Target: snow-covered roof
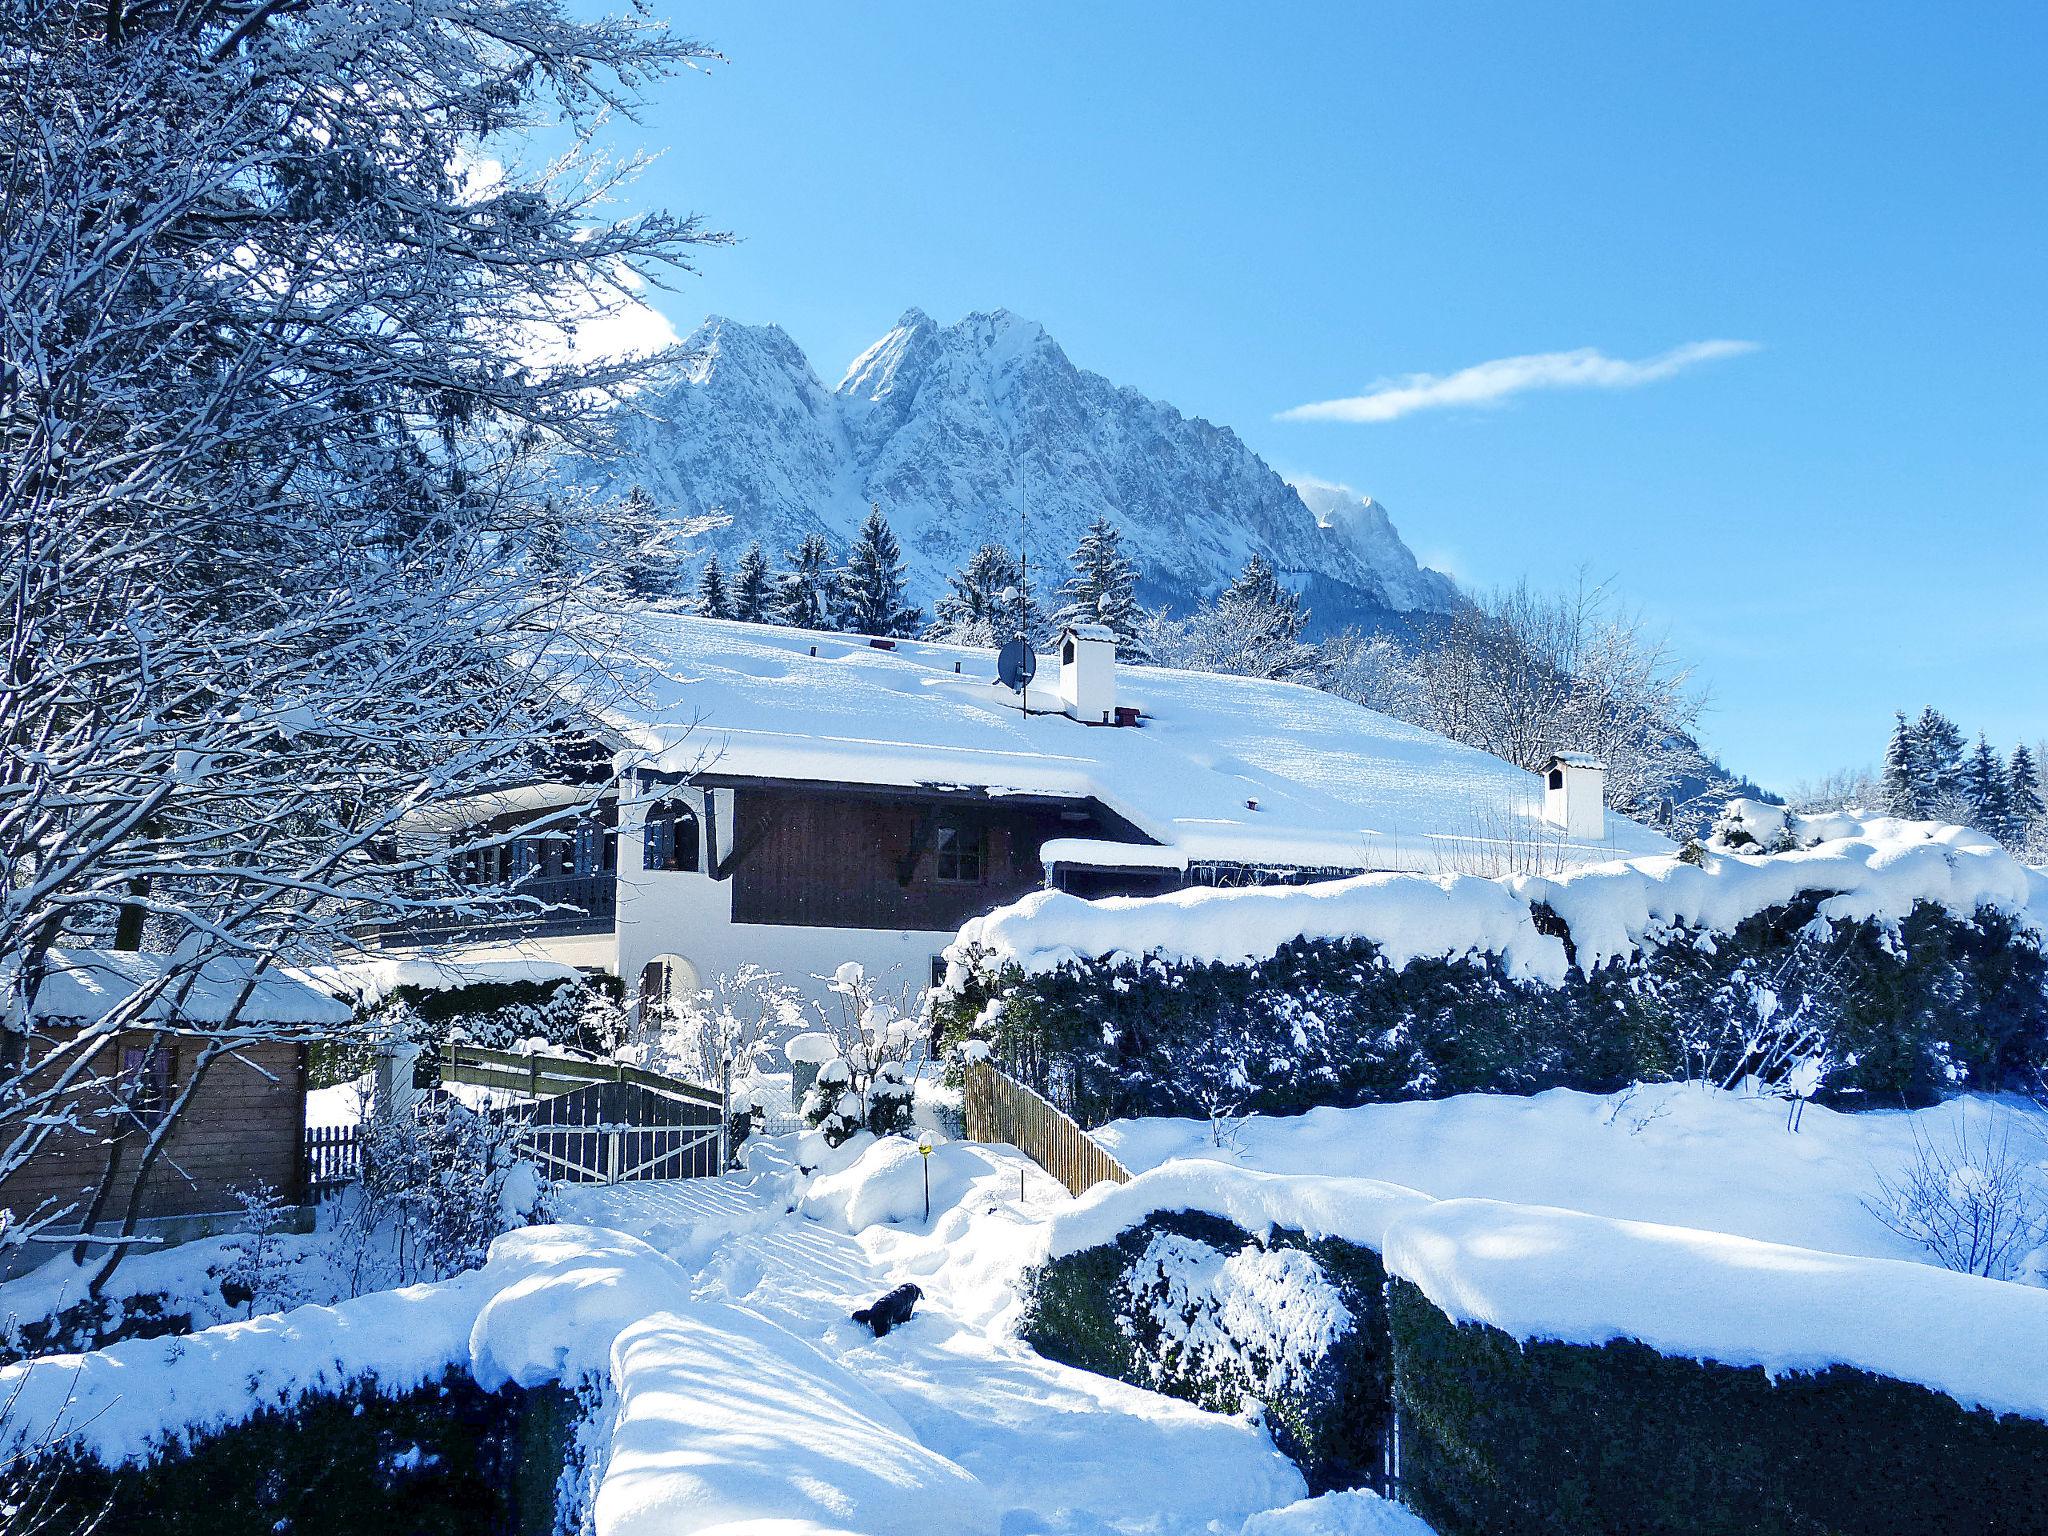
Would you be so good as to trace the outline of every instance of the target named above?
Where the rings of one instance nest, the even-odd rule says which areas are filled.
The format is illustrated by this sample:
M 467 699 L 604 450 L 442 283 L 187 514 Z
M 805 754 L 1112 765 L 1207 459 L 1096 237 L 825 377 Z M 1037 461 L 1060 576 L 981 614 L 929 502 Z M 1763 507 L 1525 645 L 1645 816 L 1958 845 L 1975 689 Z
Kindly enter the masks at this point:
M 1139 727 L 1093 727 L 1056 714 L 1023 713 L 1014 694 L 996 682 L 992 651 L 903 641 L 884 652 L 860 637 L 652 613 L 637 622 L 636 647 L 648 668 L 628 705 L 601 705 L 604 721 L 649 770 L 878 786 L 959 786 L 1006 794 L 1094 798 L 1187 860 L 1319 868 L 1453 870 L 1516 863 L 1515 850 L 1564 864 L 1670 851 L 1670 841 L 1620 816 L 1608 815 L 1602 841 L 1573 841 L 1542 818 L 1542 781 L 1504 761 L 1310 687 L 1120 664 L 1117 700 L 1144 713 Z M 1053 678 L 1040 675 L 1033 700 L 1053 701 Z
M 140 1022 L 206 1025 L 237 1024 L 345 1025 L 354 1017 L 349 1006 L 282 971 L 266 970 L 251 981 L 252 964 L 235 957 L 220 957 L 203 963 L 195 980 L 177 977 L 144 1008 Z M 163 976 L 165 957 L 146 953 L 97 949 L 50 950 L 47 975 L 38 990 L 32 1012 L 39 1019 L 96 1021 Z

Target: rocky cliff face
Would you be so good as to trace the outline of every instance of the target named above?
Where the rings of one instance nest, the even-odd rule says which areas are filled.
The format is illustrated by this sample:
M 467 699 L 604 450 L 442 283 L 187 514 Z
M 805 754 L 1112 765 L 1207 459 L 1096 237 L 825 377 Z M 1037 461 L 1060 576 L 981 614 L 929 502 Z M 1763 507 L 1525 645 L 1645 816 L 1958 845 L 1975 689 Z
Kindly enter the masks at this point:
M 776 556 L 813 530 L 841 549 L 870 504 L 879 504 L 905 548 L 914 598 L 928 606 L 954 570 L 984 541 L 1025 542 L 1034 568 L 1058 577 L 1087 524 L 1104 514 L 1121 529 L 1144 572 L 1146 599 L 1180 606 L 1227 581 L 1257 551 L 1316 604 L 1319 627 L 1448 609 L 1456 598 L 1449 578 L 1419 566 L 1377 503 L 1328 486 L 1292 487 L 1232 433 L 1076 367 L 1041 326 L 1001 310 L 942 327 L 914 309 L 853 363 L 835 390 L 824 386 L 799 348 L 779 328 L 708 319 L 691 337 L 692 360 L 641 398 L 622 430 L 628 457 L 604 475 L 612 485 L 638 484 L 677 516 L 724 515 L 708 542 L 727 562 L 756 537 Z

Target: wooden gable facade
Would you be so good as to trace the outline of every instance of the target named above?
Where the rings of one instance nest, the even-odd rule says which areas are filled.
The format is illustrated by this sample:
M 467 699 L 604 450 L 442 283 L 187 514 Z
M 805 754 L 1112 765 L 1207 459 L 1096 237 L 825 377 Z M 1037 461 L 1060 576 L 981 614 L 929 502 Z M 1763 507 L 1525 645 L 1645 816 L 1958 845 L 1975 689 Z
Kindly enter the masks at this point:
M 725 864 L 732 882 L 733 922 L 881 930 L 944 931 L 1041 887 L 1046 879 L 1039 849 L 1053 837 L 1097 837 L 1140 840 L 1134 830 L 1097 804 L 935 789 L 872 789 L 814 784 L 737 783 L 734 787 L 734 832 Z

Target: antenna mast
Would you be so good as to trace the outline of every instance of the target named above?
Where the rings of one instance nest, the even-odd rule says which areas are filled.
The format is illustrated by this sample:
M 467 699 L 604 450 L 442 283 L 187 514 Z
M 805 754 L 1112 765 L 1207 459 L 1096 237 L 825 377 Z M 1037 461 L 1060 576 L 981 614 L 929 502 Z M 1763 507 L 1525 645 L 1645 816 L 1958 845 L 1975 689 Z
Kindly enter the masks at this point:
M 1028 504 L 1019 500 L 1019 583 L 1013 619 L 1017 626 L 1016 635 L 1028 648 L 1031 642 L 1025 632 L 1024 616 L 1028 610 Z M 1029 714 L 1028 690 L 1030 678 L 1027 673 L 1022 691 L 1022 713 L 1027 722 Z

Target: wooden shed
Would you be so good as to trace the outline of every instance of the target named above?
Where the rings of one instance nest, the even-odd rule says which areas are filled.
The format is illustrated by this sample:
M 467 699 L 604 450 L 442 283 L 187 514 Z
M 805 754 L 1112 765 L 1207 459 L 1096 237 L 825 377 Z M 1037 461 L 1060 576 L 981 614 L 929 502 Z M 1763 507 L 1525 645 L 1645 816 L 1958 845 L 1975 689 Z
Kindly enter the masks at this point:
M 0 1207 L 21 1220 L 57 1205 L 75 1208 L 57 1228 L 75 1230 L 121 1141 L 127 1168 L 115 1181 L 102 1218 L 118 1218 L 128 1203 L 139 1145 L 187 1085 L 205 1047 L 231 1040 L 233 1048 L 213 1061 L 171 1131 L 143 1186 L 140 1210 L 147 1231 L 201 1230 L 209 1216 L 236 1211 L 235 1191 L 266 1181 L 292 1202 L 303 1198 L 303 1142 L 306 1088 L 305 1041 L 351 1022 L 348 1006 L 280 972 L 253 973 L 239 962 L 211 961 L 190 986 L 180 984 L 141 1007 L 134 1001 L 163 980 L 161 956 L 109 950 L 55 951 L 30 1008 L 29 1029 L 5 1039 L 0 1074 L 24 1080 L 32 1091 L 63 1060 L 75 1060 L 79 1035 L 133 1012 L 133 1022 L 92 1046 L 91 1077 L 120 1085 L 76 1099 L 78 1125 L 56 1130 L 26 1165 L 0 1181 Z

